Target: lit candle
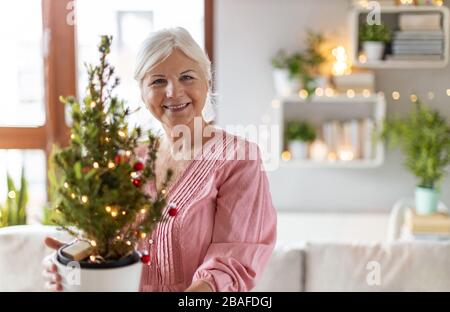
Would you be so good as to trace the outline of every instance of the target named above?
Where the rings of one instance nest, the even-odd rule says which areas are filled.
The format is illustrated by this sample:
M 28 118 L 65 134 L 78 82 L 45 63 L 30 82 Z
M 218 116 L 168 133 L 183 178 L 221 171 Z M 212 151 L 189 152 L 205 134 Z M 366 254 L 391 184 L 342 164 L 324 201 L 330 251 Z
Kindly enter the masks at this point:
M 322 141 L 320 140 L 316 140 L 311 144 L 310 149 L 310 156 L 312 160 L 317 161 L 323 161 L 327 159 L 328 153 L 328 148 L 326 144 Z

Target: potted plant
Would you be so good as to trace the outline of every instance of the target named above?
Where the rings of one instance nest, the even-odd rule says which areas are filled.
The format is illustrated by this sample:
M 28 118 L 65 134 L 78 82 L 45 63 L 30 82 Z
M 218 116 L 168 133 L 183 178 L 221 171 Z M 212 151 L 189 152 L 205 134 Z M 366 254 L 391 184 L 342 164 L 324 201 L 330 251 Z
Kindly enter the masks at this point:
M 291 154 L 293 159 L 306 159 L 308 155 L 308 144 L 316 139 L 316 132 L 314 127 L 306 121 L 291 121 L 287 123 L 285 134 L 288 144 L 288 148 Z
M 360 28 L 359 35 L 359 40 L 362 45 L 363 51 L 368 61 L 374 61 L 381 60 L 383 57 L 386 43 L 390 41 L 391 37 L 390 31 L 386 25 L 382 23 L 380 24 L 375 24 L 371 25 L 367 23 L 363 23 Z
M 319 66 L 326 61 L 326 57 L 321 51 L 321 47 L 324 41 L 323 35 L 309 31 L 306 44 L 307 48 L 302 53 L 298 52 L 290 54 L 287 53 L 283 50 L 279 50 L 275 56 L 271 60 L 273 68 L 274 84 L 277 93 L 282 96 L 287 96 L 296 93 L 302 88 L 308 91 L 308 95 L 313 94 L 316 86 L 324 78 L 316 79 Z
M 381 136 L 388 141 L 390 146 L 399 146 L 405 157 L 405 165 L 420 181 L 415 192 L 415 207 L 418 214 L 428 214 L 436 212 L 439 199 L 439 190 L 438 183 L 442 180 L 446 173 L 446 168 L 450 163 L 450 125 L 446 120 L 438 111 L 432 110 L 418 101 L 415 106 L 415 110 L 409 114 L 406 118 L 396 118 L 386 121 Z
M 71 141 L 68 147 L 55 153 L 54 161 L 58 170 L 62 173 L 57 194 L 58 201 L 56 207 L 58 217 L 56 221 L 62 228 L 77 238 L 74 244 L 64 246 L 57 251 L 55 259 L 65 290 L 80 291 L 138 291 L 142 262 L 150 261 L 148 255 L 141 255 L 137 250 L 138 242 L 152 231 L 157 222 L 162 221 L 162 210 L 165 205 L 165 189 L 151 196 L 144 192 L 143 187 L 155 178 L 154 165 L 159 140 L 148 131 L 147 157 L 140 158 L 137 149 L 142 133 L 140 127 L 128 129 L 127 118 L 131 112 L 124 108 L 124 102 L 111 94 L 120 81 L 114 77 L 114 68 L 106 61 L 110 50 L 112 37 L 102 36 L 99 47 L 100 63 L 97 67 L 87 66 L 89 82 L 84 100 L 80 104 L 74 97 L 60 98 L 63 103 L 70 106 L 73 123 L 71 130 Z M 167 174 L 166 184 L 171 174 L 170 170 Z

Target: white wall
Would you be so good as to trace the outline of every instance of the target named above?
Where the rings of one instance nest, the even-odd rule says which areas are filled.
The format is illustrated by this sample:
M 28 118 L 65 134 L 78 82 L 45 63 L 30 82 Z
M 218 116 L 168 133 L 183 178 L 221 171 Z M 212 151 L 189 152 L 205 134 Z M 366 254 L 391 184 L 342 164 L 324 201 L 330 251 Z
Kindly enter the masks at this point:
M 261 117 L 266 114 L 274 115 L 270 104 L 275 94 L 273 89 L 270 59 L 280 47 L 290 50 L 302 48 L 307 28 L 323 32 L 338 43 L 348 46 L 348 29 L 347 14 L 350 4 L 348 0 L 215 0 L 215 52 L 217 89 L 220 94 L 218 105 L 218 124 L 223 127 L 229 124 L 261 124 Z M 374 169 L 279 169 L 269 174 L 274 203 L 279 210 L 305 211 L 387 212 L 398 198 L 412 195 L 416 181 L 401 165 L 402 157 L 398 151 L 387 152 L 385 165 Z M 396 89 L 403 95 L 400 101 L 394 102 L 388 98 L 388 115 L 406 111 L 412 106 L 405 95 L 414 92 L 425 99 L 429 90 L 435 92 L 435 99 L 428 102 L 430 106 L 438 108 L 450 117 L 450 98 L 446 96 L 445 90 L 450 87 L 450 68 L 438 70 L 380 70 L 376 72 L 377 89 L 389 95 Z M 443 200 L 450 204 L 450 177 L 443 184 Z

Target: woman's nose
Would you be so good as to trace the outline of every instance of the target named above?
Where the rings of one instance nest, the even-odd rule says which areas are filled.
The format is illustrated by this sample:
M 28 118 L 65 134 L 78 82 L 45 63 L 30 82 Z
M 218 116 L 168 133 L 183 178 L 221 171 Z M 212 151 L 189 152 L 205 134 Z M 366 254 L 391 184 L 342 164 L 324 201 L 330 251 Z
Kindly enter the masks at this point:
M 167 84 L 166 93 L 166 97 L 169 98 L 175 98 L 179 96 L 183 91 L 183 87 L 180 83 L 176 82 L 170 82 Z

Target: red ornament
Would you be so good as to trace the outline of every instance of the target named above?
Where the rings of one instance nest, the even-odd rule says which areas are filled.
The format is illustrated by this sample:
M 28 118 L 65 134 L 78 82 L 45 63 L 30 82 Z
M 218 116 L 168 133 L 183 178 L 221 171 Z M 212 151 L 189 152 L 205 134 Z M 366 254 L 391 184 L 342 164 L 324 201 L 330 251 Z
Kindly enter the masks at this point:
M 132 182 L 136 187 L 140 187 L 142 183 L 142 180 L 137 178 L 138 179 L 133 179 Z
M 92 169 L 88 166 L 86 166 L 82 168 L 82 172 L 86 174 L 87 173 Z
M 145 264 L 148 264 L 150 261 L 150 255 L 148 253 L 144 253 L 141 258 L 141 262 Z
M 139 161 L 135 163 L 133 169 L 136 171 L 142 171 L 144 168 L 144 164 L 141 162 Z
M 120 155 L 116 155 L 115 158 L 115 164 L 118 165 L 122 162 L 122 156 Z
M 170 208 L 168 214 L 169 212 L 169 215 L 173 217 L 177 215 L 178 211 L 177 208 Z

